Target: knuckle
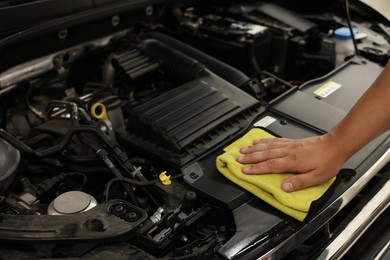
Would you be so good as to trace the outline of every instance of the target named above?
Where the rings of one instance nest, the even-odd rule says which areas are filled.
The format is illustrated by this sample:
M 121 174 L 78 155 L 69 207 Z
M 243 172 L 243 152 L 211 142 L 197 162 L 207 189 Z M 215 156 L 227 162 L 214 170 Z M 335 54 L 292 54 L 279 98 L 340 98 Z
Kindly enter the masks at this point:
M 265 158 L 272 158 L 274 154 L 273 151 L 274 150 L 270 150 L 268 149 L 264 151 Z
M 294 172 L 298 172 L 299 165 L 298 164 L 298 157 L 296 153 L 291 153 L 289 156 L 289 157 L 291 161 L 292 169 L 290 169 Z
M 265 146 L 266 150 L 268 150 L 268 151 L 272 149 L 273 147 L 273 143 L 269 142 L 270 143 L 266 143 Z
M 266 161 L 266 164 L 267 166 L 271 171 L 276 169 L 277 165 L 277 164 L 276 160 L 272 159 L 270 159 Z
M 304 184 L 304 180 L 299 176 L 296 176 L 296 177 L 292 179 L 293 185 L 295 189 L 299 189 L 303 188 L 305 183 Z

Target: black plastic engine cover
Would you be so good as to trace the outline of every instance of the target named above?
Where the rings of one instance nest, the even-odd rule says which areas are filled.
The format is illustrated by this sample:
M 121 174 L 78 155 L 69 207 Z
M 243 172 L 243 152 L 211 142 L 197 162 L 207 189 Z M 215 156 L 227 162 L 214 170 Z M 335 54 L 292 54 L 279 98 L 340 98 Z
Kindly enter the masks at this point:
M 260 105 L 257 100 L 242 90 L 216 75 L 199 62 L 181 52 L 174 50 L 165 44 L 155 39 L 146 39 L 141 46 L 142 50 L 160 62 L 165 73 L 175 78 L 180 78 L 181 85 L 128 111 L 127 125 L 125 129 L 118 129 L 117 132 L 124 141 L 154 156 L 177 166 L 181 166 L 190 160 L 202 154 L 241 129 L 247 125 L 258 112 Z
M 240 105 L 236 102 L 225 95 L 219 92 L 215 88 L 204 82 L 200 81 L 195 81 L 184 85 L 160 96 L 134 109 L 129 116 L 127 128 L 128 131 L 139 136 L 151 137 L 156 142 L 164 146 L 173 148 L 177 151 L 180 151 L 193 142 L 193 140 L 200 137 L 225 116 L 234 112 L 240 109 Z

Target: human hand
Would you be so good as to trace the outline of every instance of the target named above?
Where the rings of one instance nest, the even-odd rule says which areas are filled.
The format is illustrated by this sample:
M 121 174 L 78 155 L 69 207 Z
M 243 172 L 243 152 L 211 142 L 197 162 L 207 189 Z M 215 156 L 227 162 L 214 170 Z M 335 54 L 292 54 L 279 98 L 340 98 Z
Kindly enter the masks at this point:
M 334 140 L 329 134 L 324 136 L 314 137 L 298 140 L 294 140 L 283 138 L 274 138 L 254 140 L 253 145 L 241 149 L 242 156 L 237 157 L 237 161 L 244 164 L 253 164 L 243 168 L 242 171 L 246 174 L 281 173 L 288 172 L 298 174 L 286 180 L 282 185 L 282 189 L 287 192 L 298 190 L 323 183 L 329 180 L 336 175 L 347 158 L 343 153 L 342 145 L 340 140 Z

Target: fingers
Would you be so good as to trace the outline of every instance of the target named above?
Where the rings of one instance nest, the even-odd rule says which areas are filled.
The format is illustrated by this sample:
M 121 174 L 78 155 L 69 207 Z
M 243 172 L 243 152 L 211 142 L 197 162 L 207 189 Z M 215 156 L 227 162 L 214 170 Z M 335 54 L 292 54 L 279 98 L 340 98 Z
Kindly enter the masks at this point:
M 252 164 L 254 165 L 243 168 L 243 172 L 247 174 L 277 173 L 289 171 L 290 172 L 294 172 L 296 168 L 296 158 L 295 153 L 292 153 L 289 144 L 294 141 L 288 139 L 282 138 L 269 138 L 255 141 L 257 144 L 250 146 L 242 148 L 240 151 L 243 155 L 236 158 L 237 161 L 243 164 Z
M 252 165 L 250 166 L 245 167 L 242 169 L 243 173 L 251 175 L 254 174 L 275 173 L 291 172 L 295 172 L 296 167 L 294 161 L 290 159 L 287 157 L 283 157 L 281 158 L 269 159 Z
M 282 143 L 291 142 L 292 140 L 285 138 L 261 138 L 263 139 L 258 139 L 253 141 L 253 144 L 270 143 Z
M 317 137 L 313 137 L 299 140 L 292 140 L 284 138 L 272 138 L 257 140 L 253 141 L 253 145 L 240 149 L 242 155 L 236 158 L 238 162 L 250 165 L 243 168 L 242 172 L 246 174 L 283 173 L 288 172 L 297 174 L 285 181 L 281 186 L 284 191 L 289 192 L 299 190 L 326 182 L 336 175 L 344 161 L 335 156 L 334 145 L 329 145 L 325 138 Z
M 289 150 L 290 149 L 286 149 L 291 140 L 283 138 L 270 138 L 266 139 L 256 140 L 253 142 L 257 144 L 241 148 L 240 151 L 243 155 L 238 157 L 237 160 L 242 163 L 257 163 L 265 160 L 277 158 L 285 157 Z
M 252 153 L 260 151 L 267 151 L 269 150 L 282 148 L 286 147 L 286 142 L 262 142 L 254 145 L 241 148 L 240 151 L 241 153 L 246 154 Z
M 314 172 L 308 172 L 306 173 L 298 174 L 286 180 L 282 185 L 282 189 L 287 192 L 290 192 L 299 190 L 316 185 L 322 184 L 323 183 L 329 180 L 334 176 L 332 175 L 328 175 L 330 176 L 317 174 Z
M 252 163 L 258 163 L 272 159 L 281 158 L 286 157 L 286 156 L 288 152 L 286 149 L 269 149 L 261 150 L 260 148 L 260 151 L 254 151 L 250 153 L 245 154 L 241 156 L 237 157 L 237 161 L 241 163 L 247 164 Z M 247 149 L 251 149 L 253 147 L 251 147 Z
M 282 187 L 283 190 L 287 192 L 290 192 L 306 188 L 307 187 L 309 187 L 310 179 L 312 178 L 310 174 L 302 174 L 294 176 L 283 182 Z

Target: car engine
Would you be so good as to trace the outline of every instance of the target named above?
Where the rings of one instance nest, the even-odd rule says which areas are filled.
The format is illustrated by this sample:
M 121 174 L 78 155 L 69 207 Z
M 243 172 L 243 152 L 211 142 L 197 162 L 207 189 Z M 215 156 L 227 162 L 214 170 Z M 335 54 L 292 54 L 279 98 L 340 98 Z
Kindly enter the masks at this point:
M 340 54 L 332 34 L 336 29 L 347 25 L 339 4 L 324 4 L 328 9 L 318 13 L 311 4 L 301 10 L 290 3 L 272 3 L 260 1 L 231 2 L 215 1 L 214 5 L 200 1 L 157 1 L 121 4 L 119 0 L 115 9 L 80 23 L 75 17 L 54 20 L 47 24 L 36 24 L 18 38 L 9 31 L 0 41 L 2 60 L 0 67 L 0 240 L 0 255 L 5 258 L 95 258 L 112 257 L 116 259 L 239 259 L 257 245 L 256 254 L 265 254 L 287 239 L 304 225 L 264 204 L 258 205 L 253 196 L 223 179 L 215 169 L 215 158 L 223 148 L 243 134 L 268 111 L 283 125 L 286 112 L 273 105 L 303 84 L 338 69 L 345 62 L 354 62 L 353 53 Z M 359 9 L 355 4 L 353 26 L 358 29 L 357 47 L 373 75 L 367 78 L 374 78 L 388 61 L 390 46 L 389 25 L 366 9 Z M 289 253 L 309 258 L 318 253 L 324 244 L 312 242 L 328 236 L 326 231 L 318 231 L 296 250 L 291 249 Z M 319 134 L 327 130 L 316 125 L 297 137 Z M 108 7 L 103 5 L 90 13 L 97 14 Z

